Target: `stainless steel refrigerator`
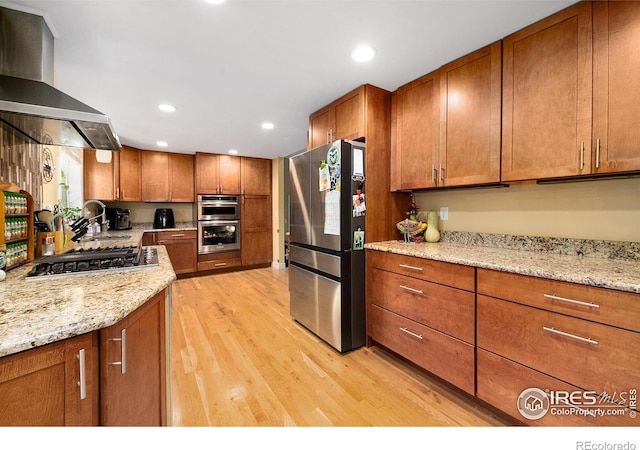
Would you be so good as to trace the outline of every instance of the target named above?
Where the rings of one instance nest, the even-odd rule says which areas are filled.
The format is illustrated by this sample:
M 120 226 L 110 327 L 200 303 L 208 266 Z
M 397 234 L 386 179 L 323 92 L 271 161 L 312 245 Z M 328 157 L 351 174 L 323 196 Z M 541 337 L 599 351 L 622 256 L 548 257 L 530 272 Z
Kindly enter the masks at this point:
M 345 352 L 363 346 L 366 338 L 365 319 L 365 262 L 363 246 L 364 242 L 366 205 L 364 164 L 366 151 L 364 143 L 342 140 L 290 158 L 290 218 L 289 273 L 290 308 L 291 317 L 340 352 Z

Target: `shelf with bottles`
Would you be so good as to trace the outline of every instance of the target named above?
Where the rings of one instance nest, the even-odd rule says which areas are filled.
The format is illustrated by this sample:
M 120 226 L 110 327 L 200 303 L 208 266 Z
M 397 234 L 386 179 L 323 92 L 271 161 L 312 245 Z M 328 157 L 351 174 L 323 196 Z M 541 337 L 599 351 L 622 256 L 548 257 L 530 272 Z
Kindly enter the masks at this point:
M 3 191 L 0 197 L 0 250 L 3 254 L 4 258 L 0 258 L 4 263 L 4 267 L 0 267 L 1 269 L 10 270 L 20 266 L 33 260 L 34 250 L 34 232 L 33 209 L 33 200 L 30 194 L 25 191 L 15 192 Z

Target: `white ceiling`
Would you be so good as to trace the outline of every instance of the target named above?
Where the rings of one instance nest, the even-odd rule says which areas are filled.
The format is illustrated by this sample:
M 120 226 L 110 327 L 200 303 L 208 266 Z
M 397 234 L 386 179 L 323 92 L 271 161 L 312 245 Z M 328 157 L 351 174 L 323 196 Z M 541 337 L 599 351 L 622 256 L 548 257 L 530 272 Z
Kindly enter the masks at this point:
M 233 147 L 240 155 L 271 158 L 287 155 L 306 147 L 308 115 L 362 84 L 369 83 L 391 91 L 449 62 L 570 5 L 576 0 L 447 1 L 371 0 L 230 0 L 219 6 L 200 0 L 15 0 L 1 4 L 45 15 L 55 29 L 55 87 L 108 115 L 123 144 L 143 149 L 158 149 L 155 142 L 162 139 L 170 144 L 164 151 L 225 153 Z M 352 48 L 366 42 L 377 49 L 377 57 L 369 63 L 355 63 L 350 57 Z M 158 103 L 173 103 L 179 109 L 170 116 L 157 110 Z M 264 120 L 274 122 L 275 128 L 268 132 L 259 127 Z

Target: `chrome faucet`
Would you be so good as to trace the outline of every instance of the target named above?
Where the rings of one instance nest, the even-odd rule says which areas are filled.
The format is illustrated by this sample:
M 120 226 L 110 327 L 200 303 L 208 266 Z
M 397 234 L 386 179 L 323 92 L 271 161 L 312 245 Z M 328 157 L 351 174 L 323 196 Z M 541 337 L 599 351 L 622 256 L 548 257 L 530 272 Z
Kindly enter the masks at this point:
M 101 224 L 106 227 L 106 205 L 102 202 L 99 200 L 88 200 L 83 204 L 82 208 L 83 216 L 86 205 L 94 203 L 97 204 L 102 208 L 102 212 L 99 216 L 97 213 L 94 217 L 88 219 L 95 219 L 99 217 L 101 217 Z

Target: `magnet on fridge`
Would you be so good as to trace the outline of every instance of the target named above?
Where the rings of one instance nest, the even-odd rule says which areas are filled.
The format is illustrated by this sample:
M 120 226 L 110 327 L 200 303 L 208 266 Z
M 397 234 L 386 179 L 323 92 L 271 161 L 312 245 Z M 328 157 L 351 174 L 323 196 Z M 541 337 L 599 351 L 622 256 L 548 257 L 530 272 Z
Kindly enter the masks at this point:
M 354 231 L 353 250 L 363 250 L 364 246 L 364 231 L 359 228 L 358 230 Z

